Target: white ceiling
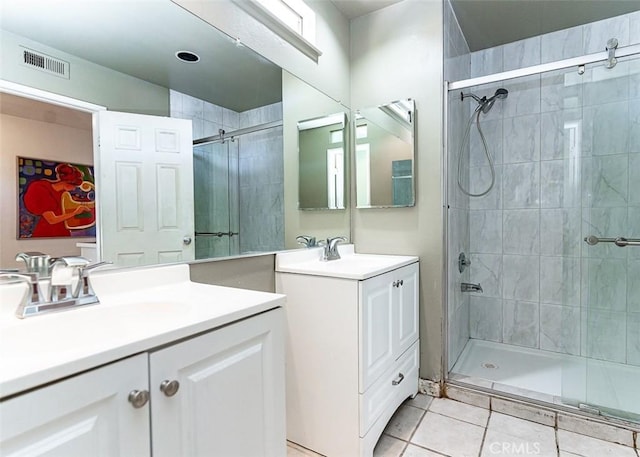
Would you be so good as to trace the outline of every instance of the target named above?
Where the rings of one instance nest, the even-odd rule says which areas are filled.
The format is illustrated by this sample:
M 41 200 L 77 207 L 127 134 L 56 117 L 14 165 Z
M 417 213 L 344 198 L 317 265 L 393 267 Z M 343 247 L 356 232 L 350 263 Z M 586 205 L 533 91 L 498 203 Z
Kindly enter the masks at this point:
M 450 0 L 471 51 L 487 48 L 607 18 L 640 10 L 640 0 Z M 403 0 L 332 0 L 333 4 L 349 19 L 354 19 L 402 1 Z
M 53 123 L 90 131 L 92 130 L 92 115 L 89 113 L 39 101 L 5 93 L 0 93 L 0 113 L 7 115 L 40 121 L 41 122 Z
M 404 0 L 331 0 L 334 5 L 341 11 L 343 15 L 349 19 L 353 19 L 370 13 L 402 1 Z
M 640 10 L 640 0 L 450 0 L 471 51 L 487 48 L 543 34 Z M 611 30 L 612 38 L 619 31 Z
M 125 1 L 103 0 L 0 0 L 0 28 L 100 65 L 185 93 L 240 112 L 281 100 L 281 69 L 244 46 L 237 46 L 234 40 L 175 4 L 168 0 L 131 0 Z M 202 57 L 198 64 L 187 64 L 179 61 L 174 55 L 178 50 L 190 50 Z

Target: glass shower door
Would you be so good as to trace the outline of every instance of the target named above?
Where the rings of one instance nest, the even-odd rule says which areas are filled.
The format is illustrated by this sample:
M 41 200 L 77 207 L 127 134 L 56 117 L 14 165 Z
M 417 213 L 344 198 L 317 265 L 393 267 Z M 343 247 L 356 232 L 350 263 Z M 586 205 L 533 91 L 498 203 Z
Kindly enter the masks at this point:
M 238 229 L 238 148 L 235 142 L 227 141 L 208 144 L 194 147 L 194 199 L 196 242 L 195 240 L 196 259 L 230 256 L 239 254 Z
M 637 385 L 640 374 L 640 57 L 619 62 L 614 68 L 608 69 L 601 63 L 588 66 L 582 78 L 580 94 L 582 115 L 582 142 L 579 171 L 581 187 L 581 237 L 580 265 L 581 273 L 580 302 L 580 357 L 568 358 L 563 368 L 562 396 L 564 401 L 591 412 L 640 421 L 640 396 Z

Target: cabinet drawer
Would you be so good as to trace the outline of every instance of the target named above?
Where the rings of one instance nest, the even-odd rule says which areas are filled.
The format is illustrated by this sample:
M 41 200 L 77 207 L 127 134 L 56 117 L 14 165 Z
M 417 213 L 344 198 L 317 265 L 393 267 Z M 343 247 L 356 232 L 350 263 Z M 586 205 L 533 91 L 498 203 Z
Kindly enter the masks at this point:
M 400 405 L 405 398 L 416 393 L 418 386 L 419 344 L 417 340 L 413 346 L 406 351 L 364 394 L 360 394 L 360 436 L 364 437 L 367 432 L 384 411 L 391 407 L 394 411 Z

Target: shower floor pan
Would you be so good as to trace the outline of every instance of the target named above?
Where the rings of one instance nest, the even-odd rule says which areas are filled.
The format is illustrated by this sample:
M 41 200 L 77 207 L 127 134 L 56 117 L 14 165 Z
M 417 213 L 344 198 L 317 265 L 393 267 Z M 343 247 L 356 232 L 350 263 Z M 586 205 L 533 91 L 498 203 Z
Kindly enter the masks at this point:
M 637 384 L 640 377 L 640 367 L 604 361 L 493 342 L 470 339 L 450 373 L 450 378 L 481 387 L 551 403 L 575 406 L 582 404 L 592 406 L 603 411 L 603 413 L 640 422 L 640 391 Z

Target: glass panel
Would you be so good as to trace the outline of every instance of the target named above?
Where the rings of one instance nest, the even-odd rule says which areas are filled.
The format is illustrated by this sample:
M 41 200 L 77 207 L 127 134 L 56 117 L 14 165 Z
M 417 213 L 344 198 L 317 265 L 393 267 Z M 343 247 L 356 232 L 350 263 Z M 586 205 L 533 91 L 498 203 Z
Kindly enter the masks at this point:
M 640 59 L 619 59 L 617 66 L 609 70 L 602 64 L 588 66 L 582 75 L 574 68 L 498 82 L 450 93 L 448 99 L 448 330 L 448 362 L 450 379 L 550 403 L 562 403 L 589 411 L 640 422 L 640 398 L 635 384 L 640 377 L 640 246 L 618 247 L 612 241 L 594 244 L 594 237 L 640 239 Z
M 231 220 L 236 220 L 238 211 L 237 198 L 238 193 L 237 180 L 229 179 L 237 174 L 237 147 L 228 141 L 224 143 L 215 143 L 194 147 L 194 178 L 195 224 L 196 236 L 195 241 L 196 259 L 228 256 L 238 254 L 237 241 L 237 236 L 232 235 Z M 235 214 L 232 218 L 230 210 L 233 206 Z M 235 154 L 230 154 L 230 144 L 235 152 Z
M 582 235 L 581 239 L 582 297 L 582 360 L 569 366 L 563 385 L 563 396 L 566 401 L 576 403 L 584 408 L 594 408 L 605 414 L 640 421 L 640 396 L 637 389 L 637 381 L 640 377 L 640 246 L 619 246 L 615 238 L 640 239 L 640 85 L 640 58 L 630 60 L 620 60 L 614 68 L 608 70 L 603 64 L 588 66 L 583 77 L 582 91 L 583 99 L 582 166 Z

